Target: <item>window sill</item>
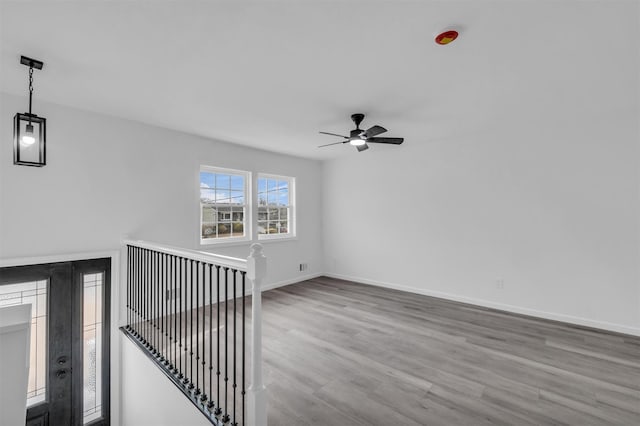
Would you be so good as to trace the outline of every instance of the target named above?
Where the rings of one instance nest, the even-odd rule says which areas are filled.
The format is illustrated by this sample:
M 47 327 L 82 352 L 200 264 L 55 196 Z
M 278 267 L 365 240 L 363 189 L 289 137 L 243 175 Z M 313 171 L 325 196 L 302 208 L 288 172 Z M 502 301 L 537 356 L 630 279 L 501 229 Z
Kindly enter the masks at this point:
M 289 235 L 285 236 L 280 236 L 262 237 L 258 236 L 258 238 L 257 242 L 262 244 L 263 243 L 281 242 L 290 241 L 294 241 L 298 240 L 297 236 L 293 235 Z
M 252 243 L 252 240 L 249 238 L 241 238 L 237 239 L 222 239 L 203 242 L 201 239 L 199 244 L 202 249 L 208 248 L 219 247 L 224 247 L 242 245 L 248 245 Z
M 201 250 L 212 249 L 216 247 L 225 247 L 245 245 L 250 245 L 254 243 L 267 244 L 275 243 L 280 242 L 284 242 L 297 241 L 299 237 L 295 236 L 281 236 L 277 237 L 261 238 L 259 236 L 256 241 L 248 238 L 235 240 L 221 240 L 202 242 L 201 240 L 199 245 Z

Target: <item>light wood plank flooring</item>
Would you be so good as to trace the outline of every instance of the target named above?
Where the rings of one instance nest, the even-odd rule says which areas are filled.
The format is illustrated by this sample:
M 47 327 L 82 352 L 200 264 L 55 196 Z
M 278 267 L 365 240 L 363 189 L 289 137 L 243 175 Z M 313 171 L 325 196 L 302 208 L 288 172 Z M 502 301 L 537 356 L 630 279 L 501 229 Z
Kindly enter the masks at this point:
M 269 395 L 269 425 L 478 425 L 491 424 L 514 425 L 564 424 L 581 425 L 640 425 L 640 338 L 531 318 L 444 300 L 322 277 L 264 292 L 264 350 L 265 374 Z

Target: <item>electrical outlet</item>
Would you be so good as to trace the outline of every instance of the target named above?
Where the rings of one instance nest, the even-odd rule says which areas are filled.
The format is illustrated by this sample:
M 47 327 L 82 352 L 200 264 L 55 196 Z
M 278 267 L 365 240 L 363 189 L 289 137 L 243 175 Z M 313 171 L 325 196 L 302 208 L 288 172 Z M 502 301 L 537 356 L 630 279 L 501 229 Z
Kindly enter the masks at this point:
M 308 264 L 306 263 L 300 263 L 299 266 L 299 271 L 307 271 L 308 269 Z
M 498 279 L 496 282 L 496 288 L 500 290 L 503 290 L 504 288 L 504 280 L 502 279 Z

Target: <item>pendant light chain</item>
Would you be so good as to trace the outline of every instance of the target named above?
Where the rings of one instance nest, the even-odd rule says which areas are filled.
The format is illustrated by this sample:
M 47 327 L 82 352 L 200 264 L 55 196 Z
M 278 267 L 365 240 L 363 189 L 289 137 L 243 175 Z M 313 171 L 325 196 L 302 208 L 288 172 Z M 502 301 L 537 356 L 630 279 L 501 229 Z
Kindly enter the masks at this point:
M 29 114 L 31 115 L 32 108 L 32 104 L 33 84 L 33 67 L 30 67 L 29 70 Z

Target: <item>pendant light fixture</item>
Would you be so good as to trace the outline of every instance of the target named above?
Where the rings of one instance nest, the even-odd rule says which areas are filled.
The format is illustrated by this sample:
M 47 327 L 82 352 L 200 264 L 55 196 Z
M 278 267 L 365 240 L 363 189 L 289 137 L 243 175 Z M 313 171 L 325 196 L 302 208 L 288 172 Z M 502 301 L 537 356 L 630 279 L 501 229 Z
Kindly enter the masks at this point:
M 33 77 L 33 68 L 41 70 L 43 66 L 43 62 L 23 56 L 21 56 L 20 63 L 29 67 L 29 113 L 17 113 L 14 118 L 14 164 L 41 167 L 46 165 L 46 119 L 38 116 L 32 113 Z

